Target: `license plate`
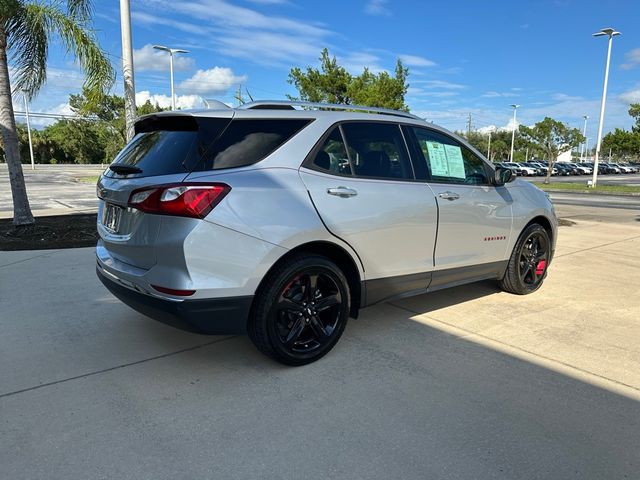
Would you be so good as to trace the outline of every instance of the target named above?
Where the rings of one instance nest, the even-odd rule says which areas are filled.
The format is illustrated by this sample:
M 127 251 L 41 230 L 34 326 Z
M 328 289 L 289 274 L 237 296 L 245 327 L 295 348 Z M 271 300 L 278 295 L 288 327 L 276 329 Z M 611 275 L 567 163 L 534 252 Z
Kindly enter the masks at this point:
M 104 209 L 102 219 L 102 223 L 105 228 L 111 232 L 114 233 L 118 231 L 122 214 L 122 208 L 118 206 L 107 203 Z

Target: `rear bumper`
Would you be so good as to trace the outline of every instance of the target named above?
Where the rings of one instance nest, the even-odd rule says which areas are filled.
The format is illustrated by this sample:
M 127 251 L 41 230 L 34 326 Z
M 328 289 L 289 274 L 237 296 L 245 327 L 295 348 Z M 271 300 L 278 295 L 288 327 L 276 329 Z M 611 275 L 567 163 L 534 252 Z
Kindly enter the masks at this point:
M 253 296 L 243 296 L 220 298 L 173 301 L 155 297 L 136 291 L 119 284 L 105 275 L 98 265 L 96 271 L 98 277 L 108 290 L 121 301 L 137 311 L 153 319 L 180 329 L 196 333 L 219 335 L 224 334 L 246 334 L 246 327 Z

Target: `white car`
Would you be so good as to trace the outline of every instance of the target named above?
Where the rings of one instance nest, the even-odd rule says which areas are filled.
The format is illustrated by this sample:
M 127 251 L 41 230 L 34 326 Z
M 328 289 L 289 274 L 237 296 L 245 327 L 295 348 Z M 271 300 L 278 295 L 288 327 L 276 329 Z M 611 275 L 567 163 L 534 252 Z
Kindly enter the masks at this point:
M 106 287 L 123 302 L 154 319 L 202 333 L 223 334 L 246 332 L 260 351 L 284 364 L 301 365 L 317 360 L 331 350 L 344 331 L 349 317 L 357 317 L 361 308 L 392 298 L 414 295 L 481 280 L 496 279 L 504 291 L 527 295 L 541 287 L 554 253 L 558 230 L 556 216 L 548 196 L 529 182 L 512 179 L 510 170 L 496 168 L 462 138 L 406 112 L 365 107 L 276 101 L 250 103 L 238 108 L 161 112 L 137 119 L 136 134 L 99 179 L 97 274 Z
M 535 168 L 515 162 L 504 162 L 505 165 L 511 167 L 518 170 L 522 176 L 533 176 L 537 175 L 537 171 Z

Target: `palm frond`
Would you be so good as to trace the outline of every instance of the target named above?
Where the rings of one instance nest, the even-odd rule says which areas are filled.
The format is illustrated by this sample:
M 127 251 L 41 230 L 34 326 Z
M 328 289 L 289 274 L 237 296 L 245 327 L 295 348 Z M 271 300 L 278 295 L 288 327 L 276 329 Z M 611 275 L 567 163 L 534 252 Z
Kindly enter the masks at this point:
M 8 52 L 14 69 L 13 76 L 14 80 L 13 93 L 24 90 L 29 100 L 40 89 L 46 80 L 46 63 L 48 51 L 48 28 L 46 20 L 38 15 L 34 15 L 32 10 L 21 4 L 16 6 L 7 24 Z
M 46 80 L 46 61 L 49 39 L 54 36 L 59 37 L 68 53 L 72 53 L 85 74 L 84 86 L 89 93 L 89 101 L 97 101 L 114 83 L 114 70 L 108 58 L 99 46 L 92 31 L 87 28 L 85 22 L 66 14 L 55 6 L 36 3 L 30 3 L 25 5 L 20 24 L 11 35 L 9 48 L 16 68 L 15 82 L 16 88 L 25 89 L 29 98 L 36 94 Z M 89 2 L 74 1 L 75 8 L 81 8 Z
M 74 19 L 78 21 L 84 22 L 88 21 L 91 17 L 92 4 L 92 0 L 67 0 L 67 11 L 69 16 Z

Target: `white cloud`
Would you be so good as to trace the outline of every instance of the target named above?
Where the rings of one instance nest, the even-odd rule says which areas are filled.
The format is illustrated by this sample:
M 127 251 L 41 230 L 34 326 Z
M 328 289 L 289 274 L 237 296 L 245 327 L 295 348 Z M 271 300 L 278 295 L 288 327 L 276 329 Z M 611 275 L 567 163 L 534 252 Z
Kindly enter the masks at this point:
M 626 53 L 625 56 L 626 62 L 620 66 L 626 70 L 631 69 L 639 65 L 640 65 L 640 48 L 636 48 Z
M 618 98 L 625 103 L 629 104 L 633 103 L 637 103 L 640 102 L 640 89 L 637 89 L 628 91 L 621 93 Z
M 477 129 L 477 133 L 478 132 L 485 135 L 487 134 L 496 132 L 498 129 L 499 128 L 495 125 L 490 125 L 488 126 L 482 127 Z
M 145 104 L 148 99 L 153 104 L 157 104 L 163 108 L 167 108 L 171 107 L 171 97 L 163 94 L 152 94 L 148 91 L 136 92 L 136 104 L 139 105 Z M 201 108 L 205 106 L 202 97 L 198 95 L 178 95 L 176 98 L 176 106 L 181 109 Z
M 143 48 L 133 50 L 134 60 L 134 66 L 137 71 L 165 71 L 169 69 L 170 60 L 168 52 L 155 49 L 151 44 L 147 44 Z M 186 71 L 192 69 L 195 64 L 194 59 L 182 54 L 176 54 L 174 57 L 174 70 L 179 71 Z
M 390 16 L 391 12 L 386 6 L 388 2 L 387 0 L 369 0 L 365 7 L 365 13 L 376 16 Z
M 416 80 L 411 83 L 423 85 L 427 88 L 434 89 L 459 90 L 465 89 L 466 85 L 459 84 L 441 80 Z
M 352 52 L 344 56 L 338 57 L 338 64 L 342 66 L 351 73 L 358 74 L 362 73 L 365 67 L 375 74 L 385 70 L 379 63 L 381 59 L 377 56 L 366 52 Z
M 506 92 L 488 91 L 483 94 L 482 97 L 488 98 L 507 97 L 511 97 L 518 96 L 518 94 L 511 92 Z
M 230 87 L 247 81 L 247 75 L 236 76 L 230 68 L 216 67 L 205 70 L 199 70 L 190 78 L 180 83 L 179 88 L 184 91 L 199 94 L 218 94 L 226 92 Z
M 426 67 L 435 66 L 436 63 L 426 58 L 419 56 L 405 54 L 401 54 L 399 58 L 405 65 L 409 66 L 422 67 Z

